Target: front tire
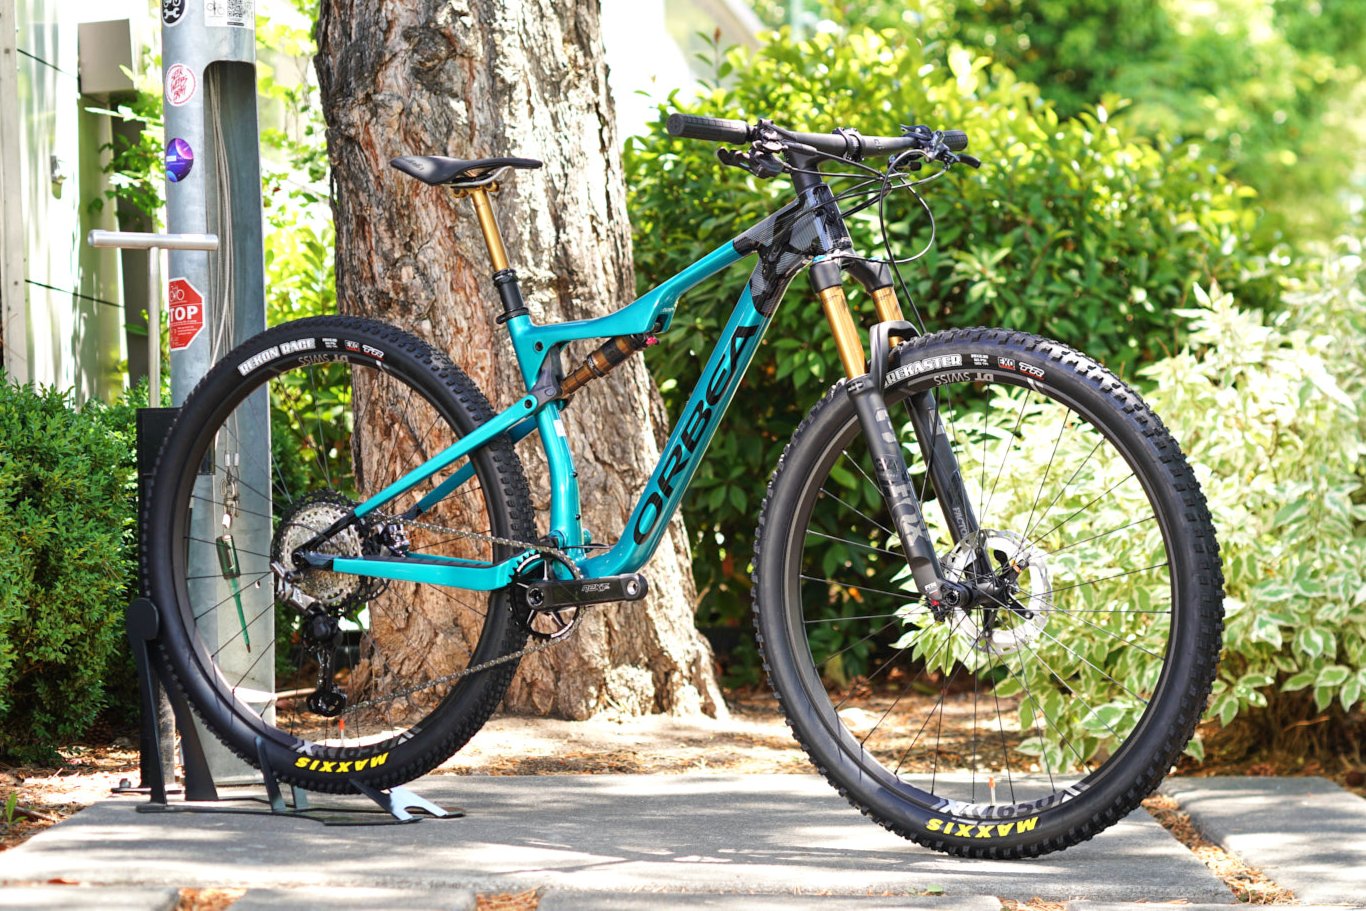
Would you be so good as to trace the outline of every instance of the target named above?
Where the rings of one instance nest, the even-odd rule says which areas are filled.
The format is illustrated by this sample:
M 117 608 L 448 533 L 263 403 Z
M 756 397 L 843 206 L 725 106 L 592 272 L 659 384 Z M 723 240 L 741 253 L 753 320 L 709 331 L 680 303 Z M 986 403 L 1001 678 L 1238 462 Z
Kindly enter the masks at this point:
M 881 497 L 854 408 L 841 382 L 811 411 L 786 449 L 771 483 L 755 538 L 755 619 L 766 669 L 794 733 L 821 772 L 849 801 L 889 829 L 928 847 L 965 857 L 1033 857 L 1086 840 L 1132 811 L 1163 777 L 1188 743 L 1210 692 L 1222 636 L 1222 583 L 1217 544 L 1201 490 L 1179 447 L 1137 394 L 1096 363 L 1058 343 L 1025 334 L 981 329 L 935 333 L 899 347 L 885 391 L 945 574 L 963 582 L 991 574 L 1014 585 L 1010 609 L 968 608 L 937 619 L 915 591 Z M 934 498 L 903 402 L 918 391 L 934 394 L 980 531 L 966 544 L 956 541 Z M 973 554 L 978 543 L 988 555 L 985 568 Z

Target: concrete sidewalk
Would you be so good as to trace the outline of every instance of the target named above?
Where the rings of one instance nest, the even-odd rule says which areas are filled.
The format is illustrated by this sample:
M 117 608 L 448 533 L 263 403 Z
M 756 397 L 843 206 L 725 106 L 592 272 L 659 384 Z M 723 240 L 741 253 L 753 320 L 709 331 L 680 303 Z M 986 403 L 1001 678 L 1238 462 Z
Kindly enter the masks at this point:
M 759 908 L 756 896 L 785 897 L 783 908 L 802 907 L 798 895 L 846 896 L 828 907 L 997 908 L 996 898 L 1135 902 L 1179 900 L 1232 905 L 1234 897 L 1220 881 L 1141 809 L 1092 841 L 1035 861 L 970 861 L 939 855 L 892 835 L 854 811 L 820 777 L 804 775 L 718 776 L 573 776 L 511 777 L 436 775 L 414 782 L 412 789 L 439 804 L 466 809 L 466 818 L 384 827 L 327 827 L 307 819 L 214 813 L 139 813 L 140 798 L 110 798 L 0 856 L 0 883 L 43 883 L 55 877 L 101 887 L 241 887 L 249 890 L 236 907 L 456 907 L 476 893 L 546 888 L 547 908 L 599 908 L 669 906 L 675 896 L 684 907 Z M 381 900 L 344 901 L 356 889 L 400 890 Z M 315 803 L 332 805 L 353 800 L 318 797 Z
M 1366 801 L 1322 778 L 1225 777 L 1221 778 L 1175 778 L 1163 783 L 1161 790 L 1175 799 L 1190 816 L 1194 825 L 1206 836 L 1295 893 L 1297 899 L 1306 904 L 1366 904 Z

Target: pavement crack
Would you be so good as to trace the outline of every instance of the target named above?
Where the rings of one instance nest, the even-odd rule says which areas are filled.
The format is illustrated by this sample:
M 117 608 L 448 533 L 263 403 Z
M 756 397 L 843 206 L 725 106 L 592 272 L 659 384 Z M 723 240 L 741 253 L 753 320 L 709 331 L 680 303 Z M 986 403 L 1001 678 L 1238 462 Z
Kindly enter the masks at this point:
M 1192 822 L 1189 814 L 1181 810 L 1175 798 L 1162 794 L 1154 794 L 1144 800 L 1143 805 L 1156 820 L 1184 845 L 1216 876 L 1227 886 L 1239 902 L 1251 904 L 1283 904 L 1295 901 L 1294 892 L 1278 884 L 1259 869 L 1248 864 L 1236 855 L 1206 838 Z

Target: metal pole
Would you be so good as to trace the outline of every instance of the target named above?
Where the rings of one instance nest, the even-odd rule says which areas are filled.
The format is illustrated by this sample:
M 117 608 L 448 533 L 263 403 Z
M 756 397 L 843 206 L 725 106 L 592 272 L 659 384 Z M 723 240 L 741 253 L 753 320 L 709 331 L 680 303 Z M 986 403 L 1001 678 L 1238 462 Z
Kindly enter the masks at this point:
M 219 249 L 218 237 L 210 234 L 167 234 L 92 230 L 87 237 L 89 245 L 96 248 L 141 249 L 149 251 L 148 264 L 149 275 L 148 288 L 148 352 L 149 408 L 160 408 L 160 323 L 161 299 L 159 276 L 160 250 L 169 249 L 213 252 Z
M 148 249 L 148 290 L 149 306 L 147 318 L 148 344 L 148 408 L 161 408 L 161 323 L 160 318 L 162 302 L 160 279 L 161 247 Z M 217 239 L 214 238 L 214 248 L 217 249 Z
M 254 1 L 207 2 L 161 3 L 167 186 L 167 228 L 172 233 L 215 234 L 222 246 L 214 256 L 192 249 L 168 250 L 169 340 L 172 403 L 180 406 L 214 363 L 241 342 L 265 329 L 263 227 L 257 111 Z M 269 404 L 264 388 L 239 405 L 230 418 L 234 433 L 220 435 L 195 486 L 189 536 L 198 543 L 230 538 L 239 554 L 269 554 L 272 533 Z M 222 610 L 206 610 L 198 622 L 199 636 L 239 695 L 252 692 L 252 709 L 269 717 L 273 712 L 275 631 L 269 568 L 243 561 L 242 572 L 265 573 L 266 583 L 237 589 L 236 578 L 227 579 L 215 546 L 196 543 L 189 548 L 187 590 L 194 605 L 232 605 Z M 207 758 L 216 784 L 257 780 L 260 776 L 212 737 L 204 736 Z M 249 650 L 240 616 L 251 617 Z

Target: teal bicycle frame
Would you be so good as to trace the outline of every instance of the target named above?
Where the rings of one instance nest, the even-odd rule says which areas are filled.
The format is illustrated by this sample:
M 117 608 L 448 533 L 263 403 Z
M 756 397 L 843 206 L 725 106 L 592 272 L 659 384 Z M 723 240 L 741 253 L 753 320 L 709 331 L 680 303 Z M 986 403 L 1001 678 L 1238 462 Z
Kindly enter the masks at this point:
M 620 541 L 609 550 L 580 561 L 586 542 L 580 519 L 580 493 L 572 456 L 559 415 L 567 402 L 539 396 L 533 392 L 548 360 L 567 342 L 666 331 L 682 294 L 742 259 L 742 234 L 621 309 L 602 317 L 537 326 L 525 311 L 506 321 L 528 394 L 469 434 L 359 505 L 354 514 L 361 518 L 445 470 L 501 434 L 510 433 L 515 442 L 537 430 L 548 461 L 552 495 L 550 532 L 557 545 L 575 559 L 584 577 L 593 578 L 637 571 L 652 557 L 750 363 L 776 308 L 759 309 L 747 284 L 713 350 L 700 379 L 665 444 L 662 455 L 632 512 Z M 332 571 L 484 591 L 499 589 L 511 582 L 517 570 L 534 551 L 527 551 L 495 564 L 413 553 L 405 559 L 338 558 L 332 562 Z M 474 476 L 468 461 L 419 500 L 418 508 L 425 511 Z

